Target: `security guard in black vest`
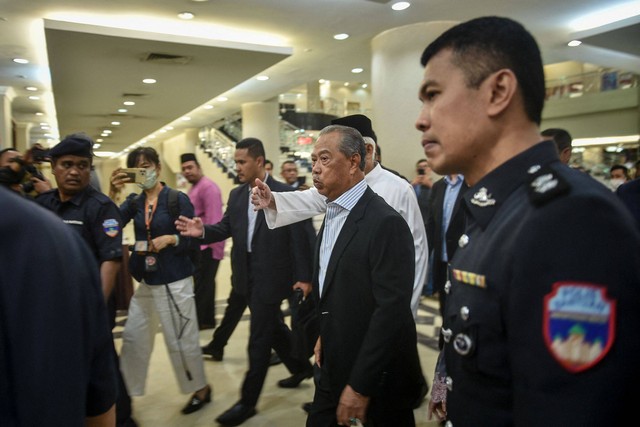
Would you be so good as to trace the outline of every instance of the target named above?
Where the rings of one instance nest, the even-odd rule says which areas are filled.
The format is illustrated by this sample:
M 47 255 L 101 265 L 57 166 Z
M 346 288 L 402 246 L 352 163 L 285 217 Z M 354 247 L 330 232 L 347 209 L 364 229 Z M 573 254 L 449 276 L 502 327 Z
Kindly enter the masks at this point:
M 545 92 L 541 55 L 534 39 L 520 24 L 503 17 L 477 18 L 449 29 L 428 46 L 421 57 L 426 70 L 419 95 L 423 105 L 416 126 L 422 133 L 422 145 L 433 169 L 440 174 L 462 173 L 470 186 L 461 200 L 467 223 L 449 267 L 450 281 L 445 286 L 446 297 L 442 330 L 444 347 L 439 360 L 428 411 L 449 426 L 573 426 L 590 427 L 626 424 L 625 419 L 636 419 L 635 391 L 640 377 L 640 309 L 640 236 L 628 212 L 610 191 L 590 177 L 561 163 L 552 141 L 541 142 L 539 129 Z
M 113 201 L 90 185 L 90 177 L 93 155 L 93 142 L 86 134 L 78 133 L 67 136 L 50 150 L 53 174 L 57 184 L 57 188 L 44 193 L 35 199 L 39 204 L 57 214 L 67 224 L 81 235 L 90 248 L 100 266 L 100 273 L 103 292 L 109 308 L 111 327 L 115 326 L 115 304 L 113 290 L 122 259 L 122 223 L 119 210 Z M 119 396 L 116 407 L 118 426 L 136 426 L 131 417 L 130 399 L 120 379 Z

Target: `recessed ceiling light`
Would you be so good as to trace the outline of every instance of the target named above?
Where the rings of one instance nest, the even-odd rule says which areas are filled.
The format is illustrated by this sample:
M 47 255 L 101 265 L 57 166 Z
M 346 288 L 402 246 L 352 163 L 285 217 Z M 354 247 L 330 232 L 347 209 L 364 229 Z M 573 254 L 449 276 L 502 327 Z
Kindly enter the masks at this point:
M 108 134 L 103 132 L 104 133 L 102 133 L 99 135 L 103 137 L 107 137 L 110 135 Z
M 168 132 L 164 129 L 162 129 L 157 132 L 161 133 L 165 133 Z
M 112 120 L 111 125 L 116 126 L 118 126 L 122 123 L 118 121 L 113 121 Z
M 391 7 L 393 10 L 398 11 L 404 10 L 410 7 L 410 3 L 408 2 L 396 2 L 398 3 L 394 3 Z
M 21 58 L 15 58 L 14 57 L 13 62 L 21 64 L 28 64 L 29 62 L 29 60 Z
M 203 107 L 205 109 L 212 109 L 215 107 L 212 105 L 208 104 Z
M 369 85 L 365 83 L 361 85 L 361 88 L 366 89 L 368 86 Z
M 221 96 L 215 99 L 220 102 L 224 102 L 228 101 L 228 98 L 223 96 Z
M 190 121 L 191 119 L 191 117 L 187 116 L 185 116 L 181 118 L 181 120 L 186 121 Z
M 319 82 L 321 84 L 325 83 L 327 81 L 324 79 L 319 79 L 318 83 Z
M 117 110 L 120 113 L 124 113 L 128 112 L 128 110 L 124 108 L 121 108 Z
M 101 147 L 101 144 L 98 143 L 94 143 L 93 146 L 94 149 L 97 149 Z
M 346 87 L 350 86 L 349 85 L 349 82 L 345 82 L 344 85 Z
M 38 116 L 42 116 L 45 114 L 41 112 L 36 112 L 35 115 Z
M 170 126 L 168 126 L 164 128 L 165 130 L 169 131 L 174 129 L 174 127 Z
M 344 40 L 348 38 L 349 38 L 349 34 L 343 33 L 339 33 L 341 34 L 335 34 L 333 37 L 334 39 L 339 40 Z
M 113 133 L 112 132 L 111 130 L 105 129 L 107 130 L 103 130 L 102 133 L 109 134 Z
M 260 75 L 262 76 L 257 76 L 256 79 L 260 81 L 264 81 L 269 80 L 269 77 L 265 75 Z
M 28 91 L 36 91 L 39 89 L 36 87 L 32 86 L 28 86 L 24 88 Z
M 350 71 L 355 74 L 362 73 L 364 71 L 363 68 L 357 67 L 358 68 L 354 68 Z
M 157 80 L 152 78 L 146 78 L 142 80 L 143 83 L 148 84 L 153 84 L 157 82 Z
M 40 97 L 38 96 L 29 96 L 28 98 L 31 100 L 40 100 Z
M 582 44 L 582 42 L 578 40 L 573 40 L 568 43 L 568 46 L 572 47 L 576 47 Z
M 97 140 L 96 138 L 96 142 L 100 143 L 104 141 L 102 138 L 98 138 Z
M 132 106 L 136 104 L 135 103 L 134 101 L 124 101 L 123 104 L 128 106 Z
M 149 135 L 148 138 L 150 139 L 154 139 L 157 137 L 154 135 Z
M 191 12 L 186 11 L 179 13 L 178 16 L 181 19 L 186 20 L 190 20 L 194 18 L 195 16 L 196 15 Z

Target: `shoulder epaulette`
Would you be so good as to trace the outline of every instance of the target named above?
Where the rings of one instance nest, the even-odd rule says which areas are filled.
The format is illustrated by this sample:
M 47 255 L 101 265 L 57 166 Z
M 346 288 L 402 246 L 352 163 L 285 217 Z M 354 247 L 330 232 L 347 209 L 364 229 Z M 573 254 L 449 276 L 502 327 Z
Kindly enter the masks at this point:
M 528 188 L 530 201 L 536 206 L 540 206 L 550 201 L 551 200 L 569 192 L 570 188 L 570 184 L 556 171 L 549 166 L 546 166 L 539 169 L 538 171 L 531 175 Z

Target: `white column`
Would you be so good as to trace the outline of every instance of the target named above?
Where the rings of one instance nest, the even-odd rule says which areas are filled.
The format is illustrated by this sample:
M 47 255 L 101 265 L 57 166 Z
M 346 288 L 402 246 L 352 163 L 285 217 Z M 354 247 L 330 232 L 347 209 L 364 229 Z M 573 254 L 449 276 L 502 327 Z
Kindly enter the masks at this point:
M 414 127 L 419 111 L 418 91 L 424 70 L 420 63 L 421 54 L 427 45 L 448 29 L 457 24 L 457 22 L 444 21 L 446 22 L 429 22 L 413 24 L 385 31 L 372 39 L 372 53 L 371 78 L 373 114 L 372 121 L 382 153 L 382 163 L 409 178 L 415 174 L 414 169 L 416 160 L 425 157 L 420 142 L 420 134 Z
M 16 95 L 13 88 L 8 86 L 0 86 L 0 102 L 1 100 L 0 109 L 0 149 L 11 147 L 14 145 L 12 134 L 12 111 L 11 104 Z
M 258 102 L 246 103 L 242 105 L 242 134 L 243 138 L 251 137 L 256 138 L 262 141 L 265 149 L 267 159 L 271 160 L 274 164 L 275 169 L 279 167 L 278 160 L 280 153 L 280 127 L 278 103 L 276 99 L 263 102 Z
M 18 151 L 22 153 L 26 152 L 31 146 L 30 139 L 30 131 L 33 125 L 32 123 L 18 122 L 16 125 L 16 142 L 15 146 Z

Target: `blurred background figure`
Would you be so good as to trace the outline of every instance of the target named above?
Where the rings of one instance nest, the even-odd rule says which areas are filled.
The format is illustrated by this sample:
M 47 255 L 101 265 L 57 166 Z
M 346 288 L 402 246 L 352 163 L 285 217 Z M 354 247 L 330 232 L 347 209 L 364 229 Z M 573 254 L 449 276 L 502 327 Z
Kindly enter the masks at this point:
M 298 190 L 304 190 L 309 188 L 309 186 L 305 184 L 306 180 L 306 176 L 298 176 L 298 168 L 295 162 L 291 160 L 287 160 L 282 163 L 281 168 L 281 172 L 280 174 L 284 180 L 286 184 Z
M 621 185 L 629 181 L 630 181 L 629 171 L 627 167 L 621 164 L 614 164 L 610 169 L 609 178 L 609 184 L 612 190 L 615 191 Z
M 558 128 L 549 128 L 542 131 L 541 134 L 544 140 L 551 140 L 555 142 L 556 146 L 561 162 L 568 165 L 571 157 L 572 151 L 572 138 L 569 132 L 564 129 Z

